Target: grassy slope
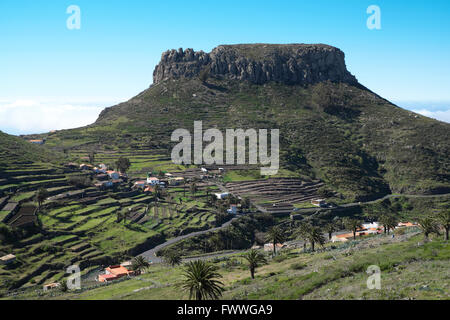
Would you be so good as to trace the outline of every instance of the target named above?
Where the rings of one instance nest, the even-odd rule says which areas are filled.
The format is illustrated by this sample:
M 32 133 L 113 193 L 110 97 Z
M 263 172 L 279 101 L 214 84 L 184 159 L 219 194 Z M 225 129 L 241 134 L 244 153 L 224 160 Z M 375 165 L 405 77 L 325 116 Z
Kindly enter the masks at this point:
M 61 159 L 59 154 L 37 145 L 34 145 L 18 137 L 6 134 L 0 131 L 0 170 L 15 169 L 15 168 L 19 169 L 23 166 L 33 164 L 37 164 L 56 163 Z
M 170 136 L 174 129 L 181 128 L 192 130 L 194 120 L 203 120 L 204 129 L 212 127 L 222 128 L 279 128 L 281 139 L 281 166 L 301 174 L 322 179 L 331 188 L 340 192 L 348 198 L 372 196 L 390 192 L 415 193 L 445 191 L 450 189 L 450 161 L 449 157 L 450 125 L 418 115 L 395 106 L 365 89 L 344 84 L 320 83 L 309 87 L 289 86 L 273 83 L 262 85 L 253 85 L 244 82 L 222 81 L 210 79 L 208 85 L 203 85 L 197 80 L 180 79 L 167 81 L 153 86 L 127 102 L 105 109 L 95 124 L 82 128 L 60 131 L 48 137 L 48 145 L 60 148 L 84 148 L 88 146 L 129 148 L 136 150 L 143 148 L 158 148 L 167 154 L 171 147 Z
M 226 286 L 223 299 L 356 299 L 448 299 L 450 290 L 448 286 L 450 276 L 447 267 L 450 254 L 448 243 L 436 238 L 431 242 L 423 244 L 421 234 L 417 235 L 413 232 L 393 239 L 385 236 L 378 236 L 360 240 L 356 243 L 336 245 L 337 248 L 314 254 L 300 253 L 296 250 L 288 251 L 266 265 L 257 269 L 256 279 L 252 281 L 240 255 L 236 255 L 224 261 L 215 262 Z M 177 285 L 182 278 L 181 267 L 170 268 L 160 265 L 155 265 L 150 268 L 149 272 L 134 279 L 108 285 L 78 293 L 54 293 L 53 297 L 45 295 L 40 298 L 73 299 L 180 299 L 187 298 L 186 293 L 181 291 Z M 368 266 L 376 264 L 381 268 L 381 290 L 369 290 L 366 286 L 367 276 L 365 272 Z M 36 298 L 36 293 L 27 293 L 16 298 Z

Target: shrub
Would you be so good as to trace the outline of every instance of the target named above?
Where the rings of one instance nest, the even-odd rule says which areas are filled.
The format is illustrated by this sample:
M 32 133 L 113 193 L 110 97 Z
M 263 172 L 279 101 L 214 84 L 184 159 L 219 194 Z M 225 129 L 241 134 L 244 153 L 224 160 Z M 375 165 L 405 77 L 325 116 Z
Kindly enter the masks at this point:
M 295 263 L 294 262 L 291 266 L 291 269 L 296 270 L 301 270 L 307 267 L 307 265 L 303 263 L 299 262 Z

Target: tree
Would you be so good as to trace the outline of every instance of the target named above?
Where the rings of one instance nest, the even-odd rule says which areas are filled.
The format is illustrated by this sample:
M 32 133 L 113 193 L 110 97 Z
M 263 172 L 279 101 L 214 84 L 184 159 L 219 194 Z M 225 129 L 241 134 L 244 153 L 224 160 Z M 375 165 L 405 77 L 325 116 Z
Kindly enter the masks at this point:
M 327 224 L 326 224 L 324 229 L 328 234 L 328 238 L 330 241 L 332 237 L 332 233 L 338 230 L 337 226 L 333 223 L 331 222 Z
M 41 206 L 45 201 L 49 195 L 47 190 L 45 188 L 41 188 L 36 192 L 35 197 L 35 199 L 38 203 L 38 210 L 40 211 Z
M 254 279 L 254 275 L 256 268 L 260 266 L 262 264 L 266 263 L 267 261 L 263 253 L 256 251 L 258 250 L 253 249 L 244 255 L 244 258 L 247 260 L 249 269 L 251 274 L 251 278 Z
M 242 204 L 241 202 L 242 208 L 247 210 L 250 209 L 251 205 L 250 199 L 248 197 L 244 197 L 242 200 Z
M 120 157 L 116 162 L 116 166 L 118 170 L 122 173 L 126 173 L 129 168 L 130 168 L 131 164 L 129 159 L 124 157 Z
M 356 240 L 356 232 L 361 226 L 361 221 L 357 219 L 346 217 L 343 220 L 345 227 L 353 232 L 353 239 Z
M 317 227 L 307 223 L 302 223 L 299 228 L 299 231 L 305 241 L 305 245 L 306 241 L 310 242 L 312 251 L 315 251 L 315 243 L 319 243 L 322 247 L 325 242 L 322 232 L 319 227 Z
M 179 253 L 174 251 L 170 251 L 164 254 L 164 262 L 173 267 L 182 263 L 182 259 Z
M 440 226 L 442 226 L 445 230 L 445 240 L 449 241 L 449 237 L 450 219 L 450 208 L 449 210 L 448 208 L 438 212 L 436 216 L 436 220 Z
M 197 186 L 195 182 L 193 183 L 192 183 L 190 187 L 190 191 L 194 198 L 195 200 L 195 196 L 197 191 Z
M 276 255 L 276 244 L 281 243 L 284 241 L 284 236 L 281 229 L 279 227 L 275 226 L 276 227 L 272 227 L 268 232 L 266 236 L 266 241 L 268 241 L 272 243 L 273 245 L 273 255 Z
M 94 151 L 90 151 L 88 155 L 89 161 L 92 165 L 95 161 L 95 156 L 96 152 Z
M 389 236 L 389 233 L 391 229 L 395 229 L 395 227 L 397 227 L 398 222 L 396 217 L 390 214 L 384 214 L 380 216 L 380 223 L 383 225 L 384 229 L 384 233 L 386 233 L 386 231 Z
M 132 269 L 137 273 L 135 274 L 139 274 L 144 270 L 145 270 L 150 267 L 150 265 L 148 261 L 142 256 L 136 256 L 132 261 Z
M 429 235 L 432 233 L 440 234 L 439 229 L 439 227 L 436 221 L 432 218 L 428 216 L 427 217 L 421 218 L 419 221 L 419 226 L 422 230 L 424 234 L 425 241 L 429 241 Z
M 320 228 L 316 226 L 312 226 L 310 230 L 308 235 L 312 250 L 314 252 L 315 249 L 314 248 L 315 243 L 317 243 L 321 246 L 323 247 L 324 242 L 325 244 L 325 239 L 322 232 Z
M 184 278 L 182 281 L 182 288 L 187 291 L 189 291 L 189 299 L 203 300 L 208 299 L 218 299 L 224 290 L 222 282 L 216 279 L 223 277 L 217 272 L 218 268 L 201 260 L 195 260 L 187 263 L 183 273 Z

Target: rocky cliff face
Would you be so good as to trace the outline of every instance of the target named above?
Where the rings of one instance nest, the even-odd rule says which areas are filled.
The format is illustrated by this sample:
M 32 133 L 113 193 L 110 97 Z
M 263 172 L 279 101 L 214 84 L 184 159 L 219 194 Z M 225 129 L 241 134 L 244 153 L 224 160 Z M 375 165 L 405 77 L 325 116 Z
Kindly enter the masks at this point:
M 282 45 L 260 44 L 245 44 L 241 45 L 222 45 L 215 48 L 209 53 L 187 49 L 170 50 L 163 53 L 160 63 L 156 67 L 153 74 L 153 79 L 155 84 L 164 80 L 184 77 L 189 78 L 198 77 L 202 70 L 209 69 L 209 76 L 221 79 L 228 79 L 245 80 L 257 84 L 261 84 L 272 81 L 288 84 L 297 84 L 306 85 L 323 81 L 344 82 L 352 84 L 357 84 L 356 78 L 347 71 L 343 52 L 335 47 L 319 44 L 296 44 Z

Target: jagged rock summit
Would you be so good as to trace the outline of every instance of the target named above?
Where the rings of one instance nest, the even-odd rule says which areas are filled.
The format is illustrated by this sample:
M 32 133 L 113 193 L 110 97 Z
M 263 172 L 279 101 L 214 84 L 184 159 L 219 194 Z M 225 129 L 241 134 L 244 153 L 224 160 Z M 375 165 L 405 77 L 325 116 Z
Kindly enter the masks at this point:
M 345 54 L 337 48 L 322 44 L 240 44 L 238 45 L 221 45 L 215 48 L 209 53 L 187 49 L 170 50 L 163 53 L 160 62 L 156 67 L 153 74 L 154 84 L 170 79 L 198 77 L 203 70 L 207 69 L 211 77 L 222 79 L 246 80 L 256 84 L 262 84 L 273 81 L 285 84 L 296 84 L 305 85 L 317 83 L 323 81 L 342 82 L 352 84 L 358 84 L 357 80 L 347 69 L 345 63 Z

